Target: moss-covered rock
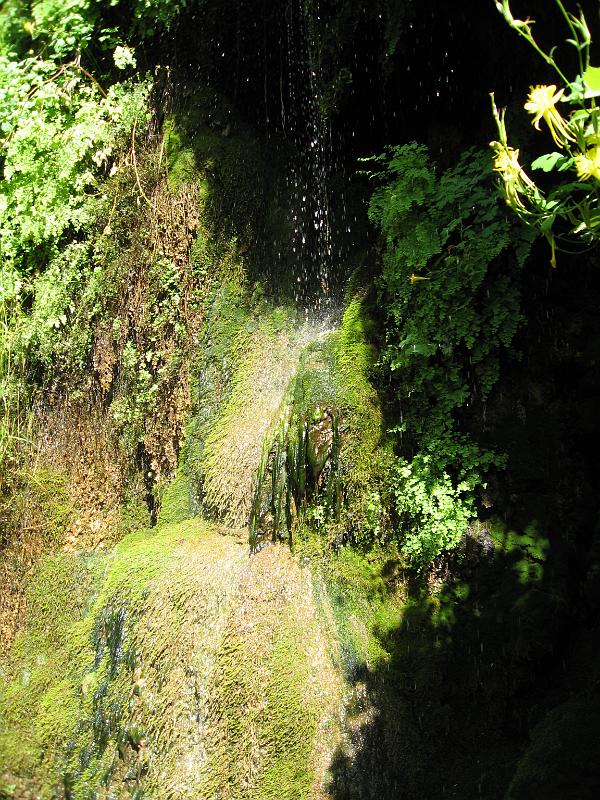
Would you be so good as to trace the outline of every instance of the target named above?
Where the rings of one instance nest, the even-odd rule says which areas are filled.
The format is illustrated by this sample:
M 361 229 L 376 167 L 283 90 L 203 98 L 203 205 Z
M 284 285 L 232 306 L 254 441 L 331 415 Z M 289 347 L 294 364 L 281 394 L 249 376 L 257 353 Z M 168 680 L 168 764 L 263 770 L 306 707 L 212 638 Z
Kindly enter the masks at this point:
M 311 594 L 311 579 L 284 549 L 272 548 L 249 560 L 245 544 L 200 521 L 189 521 L 127 536 L 109 555 L 91 557 L 62 555 L 42 561 L 27 585 L 28 613 L 26 624 L 0 669 L 0 788 L 18 797 L 67 795 L 75 800 L 102 796 L 107 791 L 118 797 L 242 798 L 315 797 L 324 778 L 323 754 L 335 736 L 338 682 L 331 664 L 328 639 Z
M 273 430 L 273 438 L 266 441 L 258 476 L 251 522 L 253 546 L 266 536 L 290 539 L 300 515 L 334 539 L 370 545 L 384 526 L 384 509 L 381 496 L 388 457 L 383 439 L 383 420 L 379 399 L 372 382 L 376 352 L 370 340 L 371 327 L 366 292 L 357 291 L 349 295 L 338 326 L 332 330 L 324 330 L 304 347 L 288 391 L 279 424 Z

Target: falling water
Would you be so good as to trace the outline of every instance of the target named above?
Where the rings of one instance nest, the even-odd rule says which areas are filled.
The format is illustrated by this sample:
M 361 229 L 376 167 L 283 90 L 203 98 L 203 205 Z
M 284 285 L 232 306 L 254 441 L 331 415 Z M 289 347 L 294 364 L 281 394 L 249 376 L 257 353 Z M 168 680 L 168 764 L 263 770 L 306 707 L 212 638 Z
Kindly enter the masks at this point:
M 322 110 L 322 81 L 318 34 L 319 12 L 318 1 L 290 0 L 286 11 L 287 59 L 287 102 L 282 88 L 281 110 L 284 132 L 294 149 L 287 177 L 292 229 L 290 248 L 296 300 L 305 307 L 307 316 L 320 316 L 332 308 L 332 267 L 333 257 L 331 220 L 329 194 L 329 178 L 331 159 L 331 143 L 328 128 Z

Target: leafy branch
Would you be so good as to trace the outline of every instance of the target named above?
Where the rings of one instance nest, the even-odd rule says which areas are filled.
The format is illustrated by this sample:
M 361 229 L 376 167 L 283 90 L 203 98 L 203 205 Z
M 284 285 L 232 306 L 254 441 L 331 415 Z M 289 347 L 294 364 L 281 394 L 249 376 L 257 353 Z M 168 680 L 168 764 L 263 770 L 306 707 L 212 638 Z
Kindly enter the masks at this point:
M 42 86 L 55 81 L 60 77 L 68 72 L 69 68 L 80 72 L 95 84 L 104 98 L 109 98 L 107 93 L 97 79 L 80 64 L 80 56 L 77 56 L 74 60 L 61 66 L 56 73 L 44 81 L 42 83 L 32 87 L 27 94 L 27 99 L 30 99 Z
M 531 232 L 515 219 L 508 220 L 493 184 L 488 154 L 468 149 L 454 167 L 438 176 L 425 147 L 414 142 L 400 147 L 389 147 L 383 155 L 367 160 L 374 166 L 367 174 L 376 184 L 369 206 L 369 216 L 384 237 L 383 270 L 379 284 L 380 296 L 386 315 L 386 342 L 380 358 L 395 388 L 401 408 L 401 423 L 396 427 L 401 455 L 392 476 L 395 511 L 402 527 L 403 549 L 416 564 L 425 565 L 444 549 L 455 547 L 475 513 L 475 497 L 491 466 L 502 466 L 502 455 L 481 448 L 460 430 L 459 418 L 476 399 L 485 401 L 499 377 L 501 353 L 509 347 L 521 320 L 518 270 L 529 252 Z
M 505 120 L 505 110 L 497 108 L 492 94 L 492 109 L 500 138 L 490 144 L 495 153 L 494 168 L 501 178 L 501 189 L 508 206 L 529 225 L 545 236 L 551 247 L 551 265 L 556 267 L 556 251 L 562 249 L 558 243 L 596 243 L 600 235 L 600 123 L 596 98 L 600 95 L 600 68 L 590 65 L 591 35 L 583 11 L 577 16 L 568 11 L 561 0 L 555 2 L 569 29 L 571 37 L 565 41 L 577 50 L 579 71 L 574 80 L 569 81 L 554 57 L 556 46 L 547 53 L 536 41 L 532 28 L 535 21 L 514 19 L 510 7 L 510 0 L 496 0 L 496 6 L 511 28 L 524 38 L 556 73 L 564 85 L 560 89 L 555 85 L 540 85 L 532 87 L 524 107 L 533 117 L 532 123 L 539 132 L 542 120 L 559 150 L 548 153 L 536 159 L 531 165 L 532 170 L 541 170 L 555 178 L 555 185 L 545 193 L 519 163 L 519 150 L 509 146 Z M 559 102 L 572 108 L 568 115 L 558 110 Z

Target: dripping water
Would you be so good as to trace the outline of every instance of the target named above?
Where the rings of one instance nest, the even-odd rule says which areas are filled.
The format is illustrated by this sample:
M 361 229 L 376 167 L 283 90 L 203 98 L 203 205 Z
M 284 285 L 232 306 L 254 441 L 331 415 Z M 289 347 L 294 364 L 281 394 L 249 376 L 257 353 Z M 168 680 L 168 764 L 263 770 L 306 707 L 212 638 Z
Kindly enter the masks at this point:
M 291 236 L 289 245 L 295 298 L 298 304 L 304 308 L 306 317 L 322 316 L 331 310 L 333 303 L 332 270 L 333 260 L 332 233 L 329 186 L 332 158 L 331 139 L 323 111 L 322 82 L 318 29 L 319 15 L 318 0 L 306 3 L 301 0 L 290 0 L 286 12 L 287 86 L 287 102 L 282 98 L 282 125 L 285 137 L 292 146 L 292 154 L 287 172 L 287 190 L 290 201 Z

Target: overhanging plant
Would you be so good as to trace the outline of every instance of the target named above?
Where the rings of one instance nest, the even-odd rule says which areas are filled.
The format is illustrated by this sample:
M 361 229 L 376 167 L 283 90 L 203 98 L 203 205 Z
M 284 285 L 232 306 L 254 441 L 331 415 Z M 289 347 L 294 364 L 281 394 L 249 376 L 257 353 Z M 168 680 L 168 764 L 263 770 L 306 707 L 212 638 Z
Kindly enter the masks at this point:
M 547 191 L 543 191 L 519 163 L 519 150 L 509 146 L 505 122 L 505 110 L 497 108 L 492 94 L 492 105 L 500 139 L 491 143 L 495 154 L 494 168 L 501 178 L 500 185 L 507 204 L 526 222 L 546 237 L 551 247 L 551 264 L 556 267 L 556 251 L 568 248 L 571 244 L 595 243 L 600 236 L 600 124 L 597 101 L 600 96 L 600 68 L 590 65 L 591 35 L 583 11 L 576 15 L 566 10 L 561 0 L 554 0 L 569 29 L 570 37 L 565 41 L 577 51 L 578 74 L 570 81 L 555 59 L 555 46 L 548 53 L 539 45 L 533 34 L 534 21 L 515 19 L 510 8 L 510 0 L 495 0 L 497 8 L 511 27 L 530 44 L 557 74 L 558 84 L 532 86 L 524 107 L 533 117 L 532 124 L 539 131 L 543 122 L 554 142 L 555 149 L 534 160 L 530 168 L 548 173 L 554 182 Z

